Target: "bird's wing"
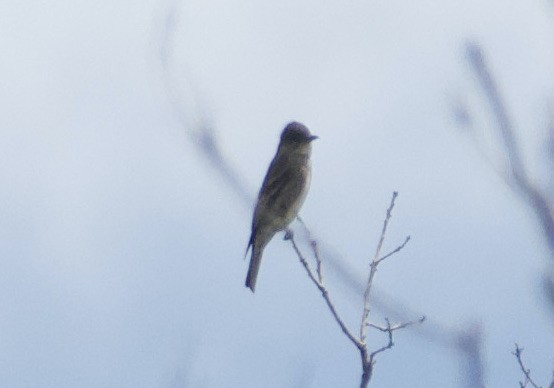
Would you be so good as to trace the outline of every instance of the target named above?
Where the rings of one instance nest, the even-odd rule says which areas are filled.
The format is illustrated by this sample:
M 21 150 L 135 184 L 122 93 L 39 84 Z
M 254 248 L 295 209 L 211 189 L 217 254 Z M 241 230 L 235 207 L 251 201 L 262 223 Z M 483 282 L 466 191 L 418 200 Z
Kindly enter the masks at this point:
M 305 166 L 295 163 L 291 164 L 285 156 L 278 155 L 271 163 L 263 183 L 259 194 L 258 201 L 254 215 L 253 224 L 253 230 L 260 220 L 261 215 L 276 217 L 283 216 L 290 211 L 291 208 L 297 206 L 297 202 L 302 199 L 308 177 L 308 172 Z

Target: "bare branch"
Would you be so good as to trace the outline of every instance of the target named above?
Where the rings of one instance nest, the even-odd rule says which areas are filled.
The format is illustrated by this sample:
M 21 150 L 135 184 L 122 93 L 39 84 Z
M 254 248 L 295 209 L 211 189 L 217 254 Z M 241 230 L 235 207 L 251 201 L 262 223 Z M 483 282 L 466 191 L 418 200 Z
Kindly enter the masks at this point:
M 317 243 L 316 240 L 312 240 L 311 244 L 315 259 L 316 259 L 316 263 L 317 267 L 316 266 L 316 271 L 318 275 L 318 279 L 320 283 L 323 283 L 322 264 L 320 257 L 319 248 Z
M 400 330 L 415 324 L 420 324 L 424 322 L 426 318 L 423 316 L 417 320 L 410 321 L 392 326 L 389 319 L 385 318 L 387 326 L 385 327 L 379 326 L 368 322 L 366 326 L 374 328 L 380 331 L 388 334 L 388 344 L 372 352 L 369 357 L 370 363 L 374 364 L 374 357 L 378 354 L 394 346 L 393 337 L 393 331 Z
M 468 380 L 475 384 L 468 384 L 468 387 L 483 387 L 483 367 L 481 353 L 482 334 L 471 327 L 462 329 L 453 328 L 431 319 L 427 319 L 425 325 L 419 325 L 411 332 L 424 338 L 431 343 L 455 351 L 461 359 L 463 364 L 468 365 L 466 375 Z M 396 299 L 374 285 L 372 303 L 373 307 L 378 309 L 385 315 L 400 321 L 409 321 L 412 316 L 421 316 L 421 313 L 413 309 L 407 304 Z M 352 292 L 359 294 L 364 294 L 364 282 L 352 271 L 344 265 L 339 255 L 327 248 L 324 252 L 327 264 L 332 267 L 343 283 L 349 285 Z M 298 218 L 308 238 L 313 241 L 312 233 L 304 221 L 299 216 Z M 318 243 L 318 248 L 322 245 Z
M 350 331 L 342 319 L 339 315 L 333 303 L 325 286 L 316 278 L 307 261 L 299 249 L 295 241 L 292 233 L 288 230 L 286 238 L 290 240 L 295 251 L 300 261 L 304 267 L 309 277 L 316 286 L 320 291 L 324 299 L 334 318 L 339 325 L 342 331 L 357 348 L 361 348 L 363 345 Z M 321 271 L 319 270 L 318 274 L 321 280 Z M 318 263 L 318 268 L 320 265 Z
M 372 323 L 367 323 L 367 327 L 371 327 L 383 332 L 394 331 L 405 328 L 411 326 L 415 324 L 419 324 L 423 323 L 426 319 L 426 316 L 422 316 L 417 320 L 410 321 L 392 326 L 383 327 Z M 388 322 L 388 318 L 386 318 L 387 323 Z
M 409 235 L 406 239 L 403 244 L 402 244 L 390 253 L 380 258 L 380 254 L 385 238 L 389 222 L 392 216 L 392 213 L 398 193 L 394 191 L 389 208 L 387 210 L 380 238 L 372 261 L 370 265 L 370 271 L 364 293 L 363 306 L 363 310 L 360 325 L 360 340 L 364 343 L 366 335 L 366 325 L 370 310 L 370 298 L 373 281 L 378 265 L 385 259 L 398 252 L 406 245 L 410 238 Z
M 409 236 L 407 236 L 402 244 L 400 245 L 392 251 L 380 258 L 377 262 L 377 264 L 382 261 L 398 252 L 405 247 L 408 242 L 410 241 L 411 237 Z
M 368 354 L 367 351 L 367 346 L 362 354 L 365 358 L 363 360 L 363 370 L 361 388 L 366 387 L 371 379 L 375 362 L 375 357 L 379 354 L 393 347 L 394 345 L 393 336 L 393 332 L 416 324 L 420 324 L 424 322 L 426 318 L 423 316 L 417 320 L 410 321 L 392 326 L 389 319 L 385 317 L 386 327 L 379 326 L 368 322 L 366 326 L 374 328 L 382 332 L 388 333 L 388 341 L 386 345 L 380 347 Z
M 297 219 L 302 225 L 307 236 L 307 240 L 309 241 L 313 251 L 316 262 L 316 272 L 318 276 L 318 281 L 323 284 L 323 278 L 320 254 L 319 245 L 312 235 L 311 232 L 302 218 L 298 214 Z
M 387 345 L 381 347 L 374 351 L 370 353 L 369 360 L 369 362 L 373 364 L 374 362 L 374 357 L 378 354 L 384 351 L 393 347 L 394 346 L 393 337 L 393 330 L 390 324 L 389 318 L 385 318 L 388 327 L 380 329 L 382 331 L 388 333 L 388 341 Z
M 416 321 L 410 321 L 392 326 L 388 318 L 386 318 L 387 327 L 381 327 L 367 322 L 370 309 L 370 293 L 373 282 L 374 275 L 378 266 L 382 261 L 403 249 L 409 240 L 409 235 L 401 245 L 389 253 L 381 257 L 380 253 L 384 242 L 387 229 L 398 192 L 394 192 L 392 198 L 391 203 L 387 211 L 383 227 L 376 251 L 370 266 L 370 272 L 364 295 L 364 305 L 360 331 L 360 338 L 356 338 L 353 333 L 349 330 L 344 322 L 337 312 L 335 307 L 323 282 L 322 261 L 320 256 L 319 247 L 315 239 L 312 238 L 309 230 L 303 220 L 299 216 L 298 218 L 304 227 L 311 244 L 316 263 L 316 273 L 311 269 L 307 261 L 299 249 L 290 230 L 287 231 L 285 239 L 291 240 L 294 249 L 300 261 L 306 270 L 309 277 L 322 294 L 333 316 L 341 328 L 343 332 L 358 349 L 360 353 L 362 364 L 362 377 L 360 385 L 361 388 L 367 387 L 372 376 L 376 356 L 390 348 L 394 345 L 393 338 L 393 332 L 424 321 L 425 316 Z M 388 334 L 388 343 L 385 345 L 371 352 L 368 350 L 368 346 L 366 342 L 366 326 L 375 328 Z
M 521 370 L 524 374 L 525 378 L 524 382 L 520 382 L 520 387 L 522 388 L 527 387 L 528 384 L 535 388 L 541 388 L 540 386 L 535 383 L 532 379 L 530 375 L 530 369 L 526 369 L 522 360 L 521 355 L 523 351 L 523 348 L 520 348 L 516 342 L 515 347 L 515 351 L 511 353 L 516 357 Z
M 392 211 L 394 207 L 396 198 L 397 198 L 398 194 L 398 192 L 394 191 L 392 197 L 391 202 L 389 208 L 387 209 L 386 216 L 384 221 L 382 230 L 381 234 L 375 253 L 373 260 L 373 262 L 378 262 L 379 260 L 380 253 L 382 246 L 383 245 L 389 222 L 392 216 Z

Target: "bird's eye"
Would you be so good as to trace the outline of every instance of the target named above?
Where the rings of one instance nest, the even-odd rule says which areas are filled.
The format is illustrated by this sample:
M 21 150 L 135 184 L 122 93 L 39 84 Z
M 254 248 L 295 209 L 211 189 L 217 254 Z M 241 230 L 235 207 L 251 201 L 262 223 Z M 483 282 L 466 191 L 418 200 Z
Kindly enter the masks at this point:
M 292 131 L 288 133 L 287 132 L 286 140 L 290 142 L 302 142 L 306 140 L 306 136 L 301 132 L 297 131 Z

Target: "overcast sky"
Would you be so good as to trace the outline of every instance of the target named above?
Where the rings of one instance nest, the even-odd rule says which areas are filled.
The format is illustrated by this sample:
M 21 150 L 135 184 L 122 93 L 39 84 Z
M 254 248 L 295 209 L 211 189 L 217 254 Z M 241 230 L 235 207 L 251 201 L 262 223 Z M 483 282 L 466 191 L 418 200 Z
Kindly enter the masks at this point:
M 485 376 L 488 387 L 515 387 L 522 377 L 512 352 L 515 341 L 525 348 L 524 358 L 535 378 L 545 386 L 551 379 L 554 362 L 553 318 L 543 301 L 539 282 L 549 257 L 533 213 L 502 182 L 483 154 L 498 163 L 494 121 L 464 58 L 464 43 L 469 39 L 480 43 L 509 107 L 536 181 L 546 188 L 552 173 L 545 167 L 547 104 L 553 97 L 554 11 L 548 1 L 433 1 L 271 2 L 239 1 L 37 1 L 0 2 L 0 182 L 0 379 L 6 387 L 341 387 L 359 385 L 360 356 L 339 329 L 287 243 L 277 236 L 266 249 L 255 295 L 243 286 L 248 260 L 242 260 L 250 230 L 252 204 L 245 205 L 206 160 L 182 124 L 198 117 L 208 117 L 223 151 L 253 199 L 276 148 L 281 129 L 291 120 L 301 121 L 321 138 L 314 143 L 312 187 L 300 214 L 344 267 L 363 280 L 393 191 L 400 192 L 384 250 L 391 250 L 409 234 L 413 239 L 401 253 L 384 263 L 375 277 L 377 287 L 435 322 L 457 330 L 480 326 L 483 334 Z M 409 329 L 397 334 L 394 348 L 379 357 L 372 387 L 463 387 L 460 356 Z M 347 324 L 355 330 L 361 311 L 361 298 L 327 265 L 329 287 Z M 467 103 L 474 115 L 477 141 L 454 123 L 450 107 L 457 98 Z M 384 315 L 376 310 L 371 318 L 382 324 Z M 375 336 L 375 349 L 387 339 Z

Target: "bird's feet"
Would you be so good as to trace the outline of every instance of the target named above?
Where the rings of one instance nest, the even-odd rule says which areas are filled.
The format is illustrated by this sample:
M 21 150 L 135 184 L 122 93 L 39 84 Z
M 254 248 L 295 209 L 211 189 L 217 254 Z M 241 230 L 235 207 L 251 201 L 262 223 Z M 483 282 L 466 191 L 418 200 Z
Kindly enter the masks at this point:
M 286 230 L 285 228 L 285 233 L 284 240 L 289 240 L 293 239 L 294 235 L 293 231 L 292 230 L 287 228 Z

